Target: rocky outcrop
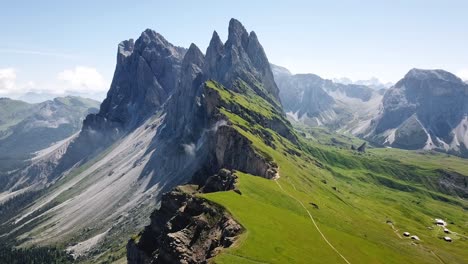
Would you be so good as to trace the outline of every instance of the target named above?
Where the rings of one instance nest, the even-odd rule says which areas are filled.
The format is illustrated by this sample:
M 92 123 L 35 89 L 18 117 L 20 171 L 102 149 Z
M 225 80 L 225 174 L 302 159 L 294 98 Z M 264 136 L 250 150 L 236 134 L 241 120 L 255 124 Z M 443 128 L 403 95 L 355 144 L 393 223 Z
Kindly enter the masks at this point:
M 127 259 L 129 264 L 152 263 L 205 263 L 222 249 L 231 246 L 243 229 L 222 207 L 185 191 L 181 187 L 163 195 L 160 209 L 154 212 L 151 217 L 151 224 L 137 237 L 130 240 L 127 246 Z M 226 182 L 222 181 L 228 174 L 222 172 L 215 178 L 211 178 L 209 188 L 226 186 Z M 218 178 L 220 182 L 215 183 Z
M 367 138 L 379 144 L 408 149 L 432 149 L 461 154 L 468 144 L 467 138 L 468 132 L 468 86 L 460 79 L 451 73 L 441 70 L 431 70 L 411 69 L 406 76 L 386 92 L 382 102 L 382 108 L 380 114 L 372 121 L 371 132 L 367 131 Z
M 366 151 L 367 143 L 365 142 L 361 144 L 357 149 L 358 152 L 365 153 Z
M 221 169 L 218 173 L 214 175 L 209 177 L 206 181 L 201 191 L 204 193 L 207 193 L 223 191 L 233 190 L 237 187 L 235 185 L 237 181 L 237 177 L 233 172 L 226 169 Z
M 460 197 L 464 199 L 468 199 L 468 177 L 465 175 L 451 171 L 448 171 L 440 169 L 438 171 L 439 175 L 438 180 L 439 190 L 444 193 L 451 195 Z

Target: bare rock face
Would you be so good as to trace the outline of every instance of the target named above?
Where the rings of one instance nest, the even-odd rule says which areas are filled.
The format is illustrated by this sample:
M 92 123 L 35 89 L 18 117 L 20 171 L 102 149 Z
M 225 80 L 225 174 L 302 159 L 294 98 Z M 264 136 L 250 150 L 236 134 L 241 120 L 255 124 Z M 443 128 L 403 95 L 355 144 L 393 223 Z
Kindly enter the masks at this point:
M 235 239 L 242 231 L 242 227 L 226 212 L 220 207 L 206 200 L 185 192 L 178 188 L 172 191 L 163 195 L 160 209 L 154 212 L 151 217 L 151 224 L 140 234 L 140 238 L 130 240 L 127 246 L 127 257 L 128 263 L 205 263 L 223 248 L 231 246 Z
M 441 70 L 430 70 L 412 69 L 396 84 L 385 93 L 382 103 L 382 110 L 378 117 L 372 121 L 372 131 L 367 137 L 377 143 L 408 149 L 434 149 L 458 154 L 463 156 L 467 146 L 468 124 L 468 85 L 451 73 Z
M 231 169 L 235 169 L 271 179 L 276 175 L 277 169 L 277 165 L 274 163 L 269 161 L 264 157 L 255 152 L 250 141 L 239 133 L 233 128 L 229 126 L 224 126 L 219 129 L 216 141 L 216 157 L 217 163 L 226 168 Z
M 186 52 L 184 48 L 177 47 L 168 42 L 164 37 L 152 30 L 146 29 L 136 41 L 132 39 L 121 42 L 118 47 L 116 68 L 110 89 L 106 98 L 103 102 L 98 113 L 88 115 L 84 121 L 82 130 L 78 137 L 74 139 L 61 159 L 53 170 L 53 179 L 69 169 L 90 160 L 117 140 L 140 125 L 148 118 L 160 110 L 175 89 L 180 76 L 182 60 Z
M 228 87 L 234 87 L 234 82 L 240 79 L 244 81 L 249 85 L 257 89 L 256 92 L 265 99 L 275 105 L 280 109 L 281 107 L 279 95 L 279 90 L 274 80 L 271 68 L 265 53 L 254 31 L 249 34 L 241 23 L 235 19 L 230 19 L 228 39 L 223 45 L 215 31 L 206 52 L 206 58 L 205 71 L 207 79 L 213 79 Z M 259 82 L 263 89 L 258 87 Z
M 126 126 L 136 123 L 145 117 L 154 113 L 166 100 L 175 88 L 180 72 L 181 63 L 185 53 L 185 49 L 177 47 L 168 42 L 164 37 L 152 30 L 146 29 L 135 42 L 131 39 L 120 43 L 118 48 L 117 63 L 112 83 L 109 91 L 107 97 L 102 104 L 98 116 L 109 120 L 112 122 L 118 122 Z

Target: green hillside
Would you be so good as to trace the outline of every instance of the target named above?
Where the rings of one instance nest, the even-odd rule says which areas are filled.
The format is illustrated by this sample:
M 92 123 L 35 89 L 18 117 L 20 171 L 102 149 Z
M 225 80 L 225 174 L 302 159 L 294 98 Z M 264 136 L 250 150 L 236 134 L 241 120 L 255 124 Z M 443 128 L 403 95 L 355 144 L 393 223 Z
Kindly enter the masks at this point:
M 247 113 L 254 115 L 260 114 L 269 119 L 279 115 L 272 106 L 260 97 L 250 94 L 233 93 L 214 83 L 209 83 L 209 87 L 218 91 L 227 103 L 238 103 L 245 110 L 242 117 L 221 108 L 221 112 L 227 116 L 237 130 L 252 141 L 257 151 L 271 158 L 279 167 L 279 179 L 269 180 L 238 172 L 240 195 L 234 191 L 203 194 L 204 197 L 223 206 L 245 227 L 246 231 L 236 245 L 215 258 L 215 263 L 467 263 L 468 233 L 467 201 L 458 197 L 467 194 L 440 185 L 440 179 L 447 173 L 455 173 L 460 181 L 467 183 L 467 160 L 451 157 L 432 157 L 428 159 L 427 155 L 415 153 L 410 154 L 394 149 L 372 150 L 362 155 L 340 146 L 318 144 L 317 138 L 300 136 L 300 143 L 294 144 L 274 131 L 253 123 Z M 434 217 L 446 220 L 451 234 L 444 234 L 443 229 L 434 225 Z M 419 236 L 420 242 L 403 236 L 403 231 Z M 451 244 L 443 240 L 446 235 L 454 240 Z M 272 135 L 266 140 L 264 134 Z
M 3 172 L 17 169 L 23 166 L 25 161 L 31 158 L 34 152 L 41 150 L 48 147 L 54 143 L 69 137 L 81 129 L 82 123 L 87 114 L 97 112 L 99 106 L 99 102 L 89 99 L 71 96 L 60 97 L 40 103 L 34 104 L 30 104 L 22 101 L 5 98 L 0 98 L 0 173 Z

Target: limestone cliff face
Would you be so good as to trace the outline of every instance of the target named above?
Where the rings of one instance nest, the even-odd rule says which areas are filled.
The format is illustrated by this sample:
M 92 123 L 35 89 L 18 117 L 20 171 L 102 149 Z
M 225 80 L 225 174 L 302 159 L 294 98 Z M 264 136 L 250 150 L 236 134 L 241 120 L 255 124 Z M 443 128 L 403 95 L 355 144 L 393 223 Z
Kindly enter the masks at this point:
M 112 83 L 106 99 L 102 103 L 100 111 L 96 116 L 104 118 L 112 122 L 118 122 L 125 126 L 131 125 L 152 114 L 161 107 L 175 88 L 180 72 L 181 64 L 186 50 L 175 46 L 168 42 L 164 37 L 152 30 L 146 29 L 135 42 L 131 39 L 120 43 L 118 48 L 117 63 Z

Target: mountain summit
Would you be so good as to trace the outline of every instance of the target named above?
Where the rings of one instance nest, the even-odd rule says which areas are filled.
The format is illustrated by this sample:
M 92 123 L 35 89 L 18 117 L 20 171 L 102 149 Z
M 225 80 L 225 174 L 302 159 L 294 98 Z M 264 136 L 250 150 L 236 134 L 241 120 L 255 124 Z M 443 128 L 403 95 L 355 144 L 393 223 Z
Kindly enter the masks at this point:
M 430 70 L 412 69 L 394 86 L 386 92 L 382 102 L 382 109 L 379 115 L 372 122 L 372 131 L 368 138 L 381 144 L 408 149 L 433 149 L 450 152 L 467 156 L 468 139 L 468 85 L 455 75 L 443 70 Z

